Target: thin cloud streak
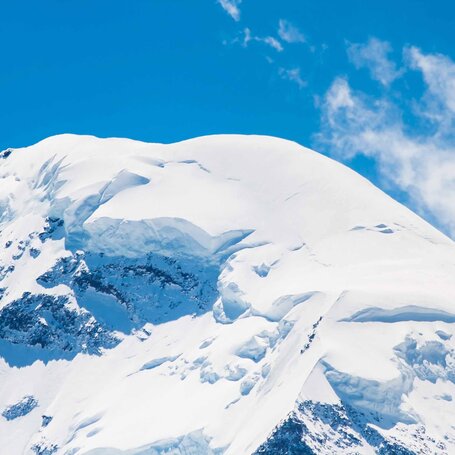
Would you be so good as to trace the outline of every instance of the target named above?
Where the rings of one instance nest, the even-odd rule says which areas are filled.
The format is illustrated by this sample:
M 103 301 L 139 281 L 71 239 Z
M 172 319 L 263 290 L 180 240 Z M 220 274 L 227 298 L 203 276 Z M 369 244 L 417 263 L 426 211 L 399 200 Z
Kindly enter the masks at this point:
M 267 36 L 263 37 L 253 35 L 250 29 L 248 27 L 243 30 L 243 39 L 240 40 L 240 42 L 243 47 L 247 47 L 252 42 L 256 42 L 263 43 L 269 46 L 275 50 L 279 52 L 283 52 L 283 47 L 281 43 L 275 38 L 271 36 Z M 232 42 L 239 42 L 238 37 Z
M 238 22 L 240 19 L 240 10 L 239 5 L 241 4 L 242 0 L 218 0 L 218 2 L 223 9 L 224 9 L 226 13 L 230 15 L 234 20 Z

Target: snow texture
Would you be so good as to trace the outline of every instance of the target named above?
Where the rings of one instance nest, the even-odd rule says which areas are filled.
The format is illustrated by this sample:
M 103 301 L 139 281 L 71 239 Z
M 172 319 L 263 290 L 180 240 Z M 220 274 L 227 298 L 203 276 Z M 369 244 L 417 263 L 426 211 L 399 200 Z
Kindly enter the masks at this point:
M 60 135 L 23 149 L 9 149 L 0 153 L 0 408 L 0 453 L 11 455 L 111 455 L 392 454 L 455 454 L 455 245 L 451 240 L 346 167 L 297 144 L 271 137 L 227 135 L 204 137 L 173 144 L 150 144 L 124 139 L 101 139 L 88 136 Z

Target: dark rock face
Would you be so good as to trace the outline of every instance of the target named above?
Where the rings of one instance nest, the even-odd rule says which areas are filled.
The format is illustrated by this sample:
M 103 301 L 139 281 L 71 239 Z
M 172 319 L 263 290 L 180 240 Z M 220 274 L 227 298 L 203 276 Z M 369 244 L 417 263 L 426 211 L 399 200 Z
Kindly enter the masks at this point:
M 50 288 L 60 284 L 66 284 L 72 289 L 79 305 L 87 309 L 108 328 L 122 331 L 127 333 L 147 322 L 160 323 L 189 314 L 200 314 L 211 308 L 218 294 L 216 286 L 219 270 L 217 265 L 186 257 L 172 258 L 149 253 L 140 258 L 111 257 L 100 254 L 77 252 L 56 262 L 55 266 L 36 280 L 44 287 Z
M 36 444 L 31 447 L 32 451 L 37 455 L 51 455 L 58 451 L 58 446 L 54 444 L 49 445 L 45 443 L 38 443 L 40 444 Z
M 24 293 L 21 298 L 13 301 L 0 310 L 0 338 L 15 344 L 21 344 L 38 347 L 45 349 L 59 350 L 73 352 L 86 352 L 92 354 L 98 354 L 101 348 L 107 348 L 115 346 L 118 342 L 116 338 L 102 327 L 87 311 L 82 311 L 70 303 L 68 296 L 55 296 L 44 294 L 36 294 Z
M 262 454 L 267 455 L 315 455 L 315 452 L 312 451 L 303 440 L 305 426 L 301 422 L 293 412 L 289 417 L 276 428 L 267 440 L 256 451 L 253 455 L 258 455 Z
M 53 267 L 37 278 L 36 282 L 44 288 L 42 293 L 36 294 L 26 292 L 19 298 L 7 303 L 0 311 L 0 354 L 11 364 L 19 366 L 32 363 L 35 359 L 71 358 L 79 352 L 91 354 L 100 354 L 101 350 L 116 346 L 120 340 L 119 333 L 129 334 L 134 330 L 142 328 L 147 322 L 158 324 L 179 318 L 186 315 L 199 315 L 210 309 L 218 296 L 217 282 L 221 266 L 206 259 L 177 255 L 172 257 L 144 252 L 142 257 L 108 256 L 102 253 L 67 250 L 64 257 L 57 258 Z M 41 249 L 31 243 L 36 237 L 43 245 L 66 237 L 65 225 L 61 218 L 47 217 L 41 232 L 33 232 L 28 239 L 15 242 L 17 251 L 12 257 L 14 262 L 24 260 L 26 250 L 33 260 L 41 254 Z M 15 271 L 15 264 L 0 265 L 0 282 Z M 65 295 L 51 291 L 61 284 L 69 288 Z M 8 293 L 8 288 L 0 288 L 0 300 Z
M 13 151 L 12 147 L 7 149 L 0 152 L 0 159 L 6 159 L 10 156 Z
M 0 310 L 0 355 L 11 365 L 21 366 L 29 364 L 38 359 L 47 360 L 55 358 L 71 358 L 79 352 L 83 352 L 91 354 L 99 354 L 103 348 L 109 348 L 118 344 L 119 338 L 97 321 L 90 312 L 80 307 L 71 292 L 65 295 L 53 295 L 44 291 L 39 293 L 24 292 L 21 297 L 8 302 Z M 11 257 L 13 262 L 36 259 L 42 251 L 36 245 L 32 247 L 33 240 L 37 238 L 43 243 L 57 239 L 62 237 L 64 229 L 63 221 L 57 218 L 47 218 L 41 233 L 31 232 L 27 239 L 13 242 L 8 241 L 5 247 L 15 246 L 15 251 Z M 15 270 L 15 264 L 0 265 L 0 282 L 11 275 Z M 0 292 L 0 300 L 4 300 L 8 292 L 8 287 L 1 287 Z M 27 250 L 31 257 L 23 256 Z
M 358 411 L 346 404 L 335 405 L 316 403 L 308 400 L 300 403 L 297 407 L 272 433 L 269 437 L 256 451 L 254 455 L 264 454 L 269 455 L 303 455 L 318 454 L 318 448 L 323 448 L 330 443 L 341 450 L 352 449 L 353 453 L 360 453 L 363 445 L 367 444 L 373 448 L 378 455 L 416 455 L 414 452 L 400 445 L 394 441 L 390 441 L 385 438 L 369 424 L 374 417 Z M 310 432 L 307 423 L 311 423 L 311 428 L 317 428 L 321 430 Z
M 50 422 L 51 422 L 53 418 L 52 416 L 42 415 L 42 427 L 44 427 L 48 426 Z
M 60 239 L 64 237 L 64 222 L 62 219 L 53 217 L 47 217 L 45 221 L 46 221 L 44 226 L 43 231 L 38 234 L 39 239 L 43 242 L 49 239 L 53 239 L 56 240 Z
M 9 406 L 3 410 L 2 415 L 5 419 L 9 421 L 29 414 L 32 410 L 38 406 L 38 401 L 32 396 L 25 396 L 18 402 Z

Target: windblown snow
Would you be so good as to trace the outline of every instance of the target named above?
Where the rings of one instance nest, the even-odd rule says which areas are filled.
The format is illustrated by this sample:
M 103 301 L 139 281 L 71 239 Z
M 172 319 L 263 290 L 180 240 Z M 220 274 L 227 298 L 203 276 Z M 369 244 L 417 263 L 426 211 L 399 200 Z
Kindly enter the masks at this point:
M 0 439 L 0 454 L 147 455 L 354 454 L 454 454 L 455 450 L 455 243 L 347 167 L 294 143 L 270 137 L 227 135 L 203 137 L 169 145 L 71 135 L 54 136 L 30 147 L 0 153 Z

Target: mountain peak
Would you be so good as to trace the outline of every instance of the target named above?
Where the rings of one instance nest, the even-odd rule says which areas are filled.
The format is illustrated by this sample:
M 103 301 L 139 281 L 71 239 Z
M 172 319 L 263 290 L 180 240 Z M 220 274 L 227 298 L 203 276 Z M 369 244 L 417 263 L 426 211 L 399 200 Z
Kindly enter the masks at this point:
M 455 394 L 454 302 L 455 243 L 347 167 L 295 143 L 266 136 L 214 135 L 171 144 L 153 144 L 117 138 L 65 135 L 51 137 L 29 147 L 15 150 L 0 162 L 1 251 L 0 262 L 0 362 L 4 387 L 0 392 L 0 410 L 13 418 L 0 419 L 0 439 L 7 454 L 169 453 L 226 454 L 278 453 L 276 447 L 288 444 L 288 453 L 449 453 L 455 449 L 455 435 L 450 424 Z M 445 417 L 436 419 L 434 408 Z

